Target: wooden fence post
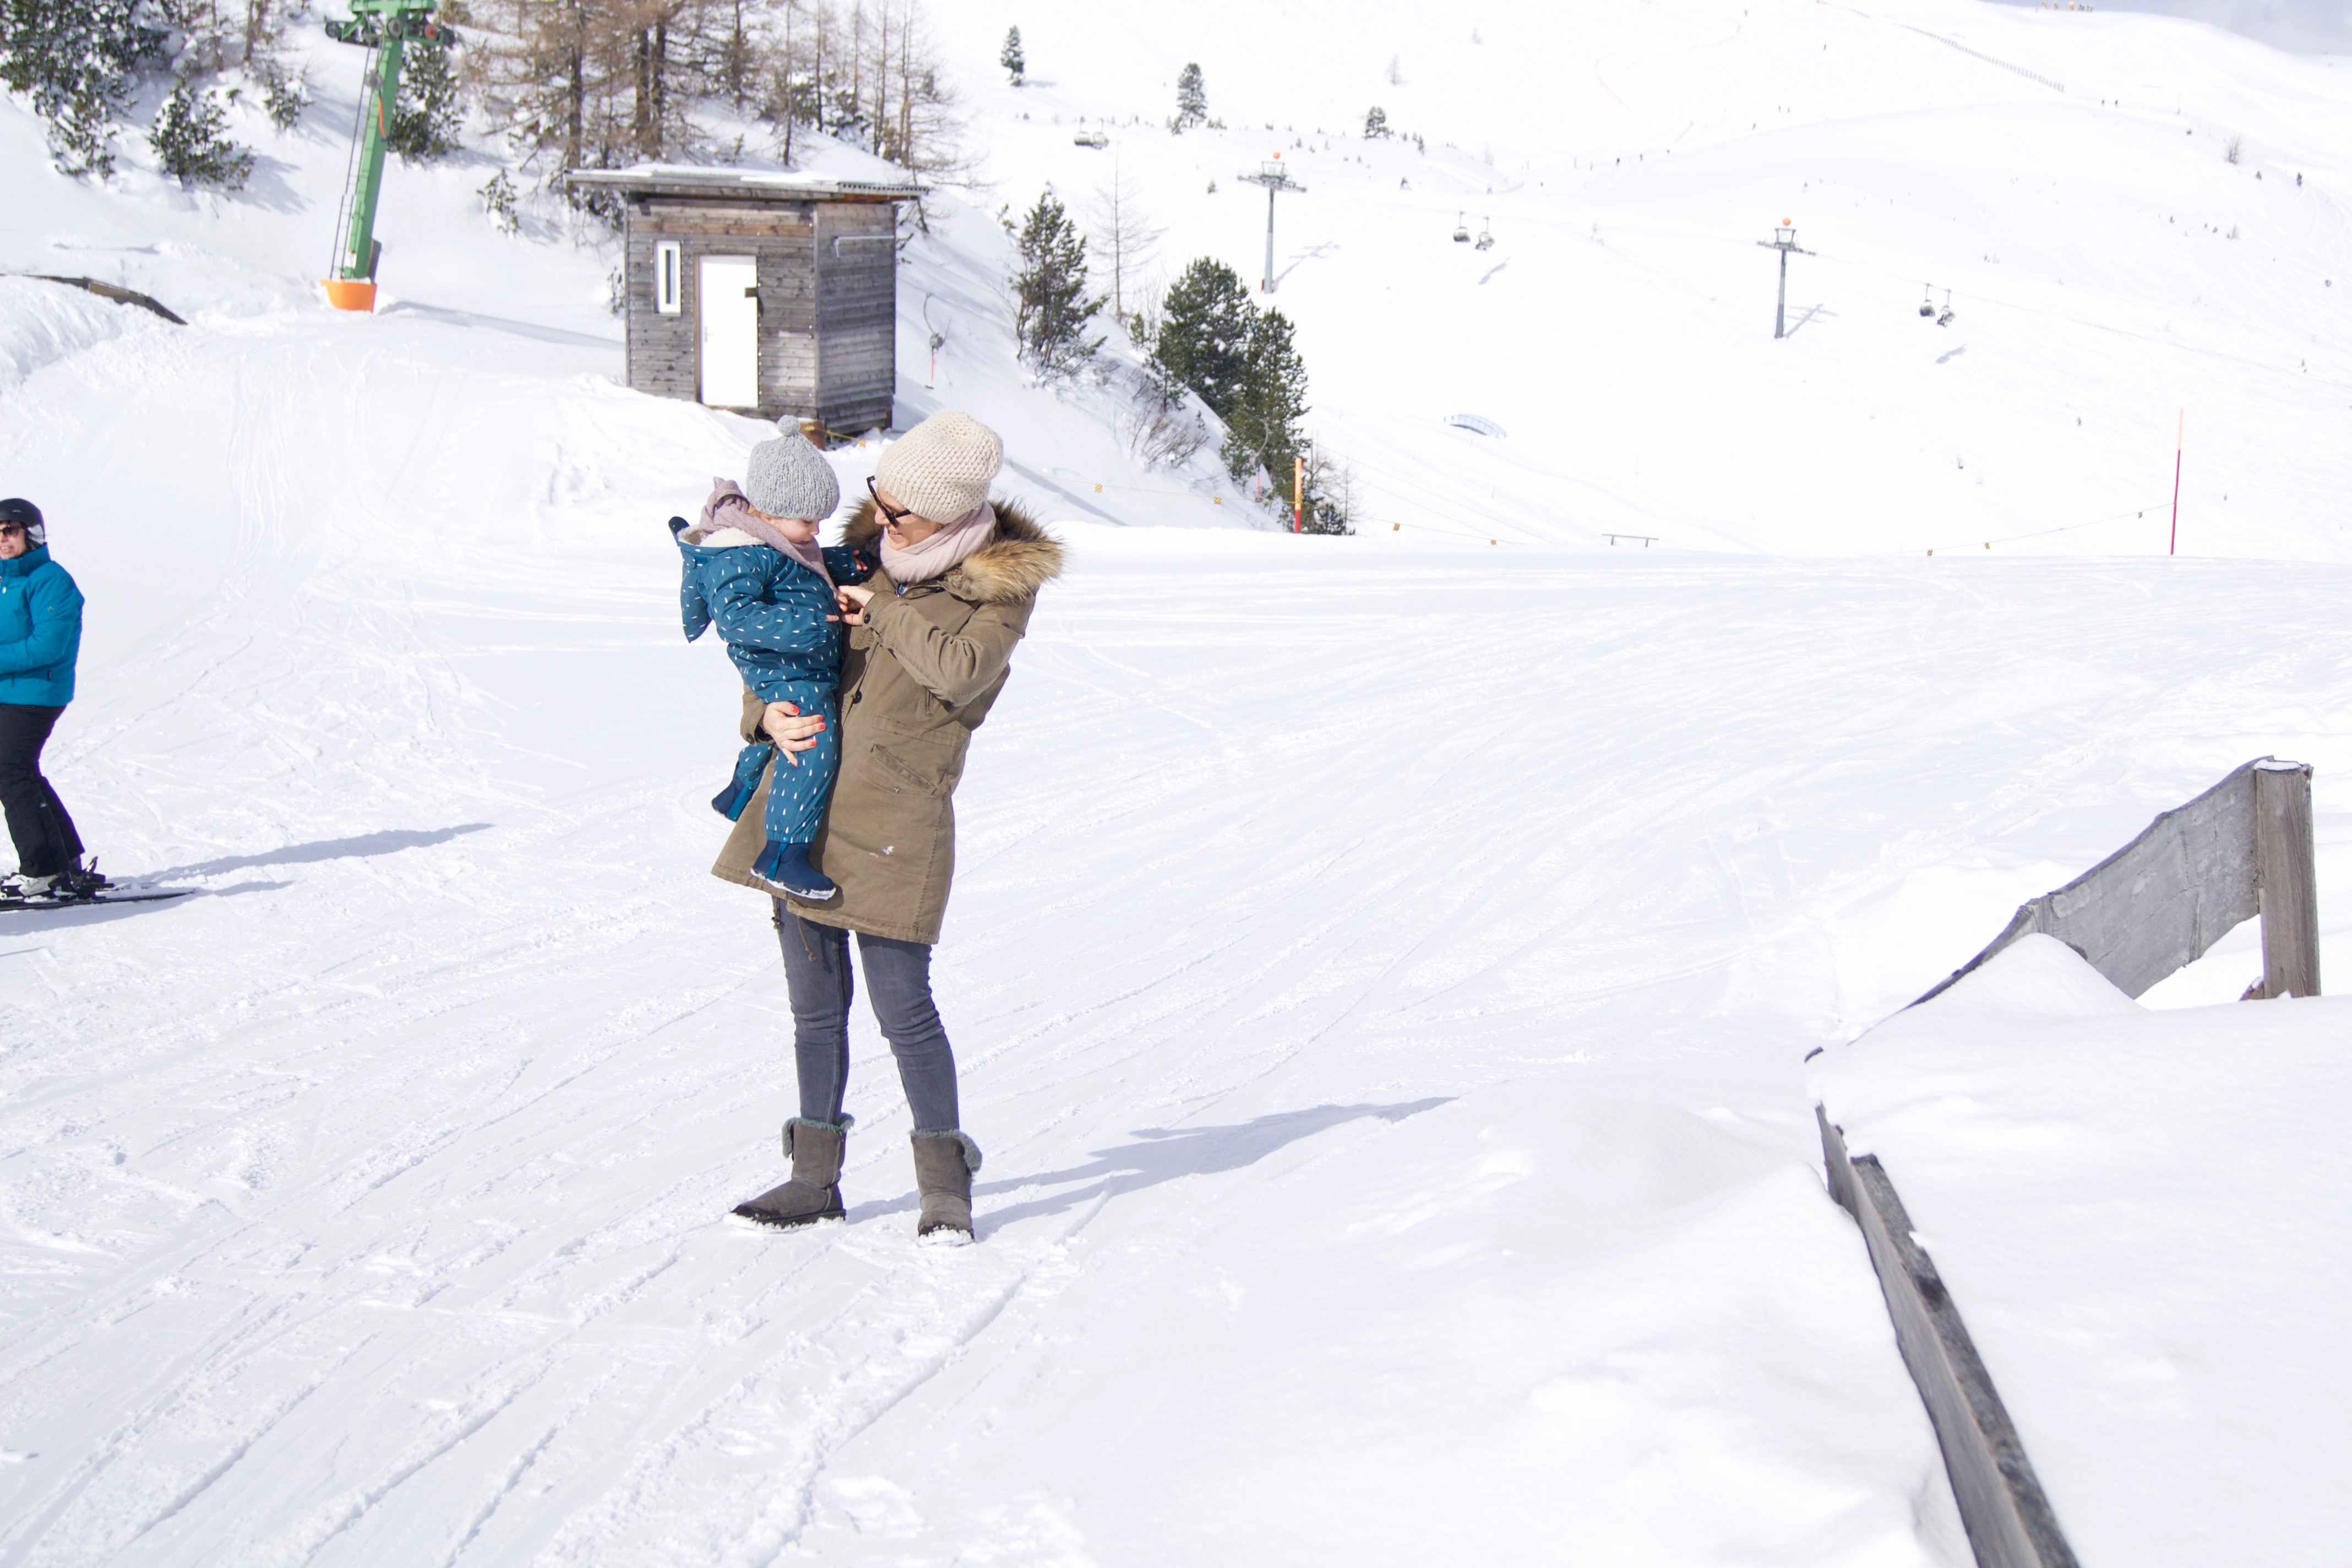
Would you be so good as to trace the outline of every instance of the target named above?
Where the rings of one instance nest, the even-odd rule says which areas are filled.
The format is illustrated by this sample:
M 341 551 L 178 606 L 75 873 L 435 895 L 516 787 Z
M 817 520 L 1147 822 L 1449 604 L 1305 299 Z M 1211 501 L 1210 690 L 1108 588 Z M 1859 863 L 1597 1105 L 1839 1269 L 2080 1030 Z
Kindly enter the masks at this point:
M 2270 997 L 2320 995 L 2318 933 L 2311 787 L 2312 770 L 2309 764 L 2264 761 L 2253 768 L 2255 850 L 2258 868 L 2264 973 L 2263 994 Z

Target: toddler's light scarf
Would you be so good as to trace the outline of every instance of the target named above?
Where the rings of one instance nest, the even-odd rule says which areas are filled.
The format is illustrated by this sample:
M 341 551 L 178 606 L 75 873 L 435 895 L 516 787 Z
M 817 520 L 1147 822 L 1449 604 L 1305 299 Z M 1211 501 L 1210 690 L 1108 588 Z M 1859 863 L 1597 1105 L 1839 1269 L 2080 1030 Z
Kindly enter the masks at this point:
M 704 537 L 728 528 L 737 529 L 778 550 L 812 570 L 829 588 L 833 585 L 816 539 L 816 523 L 805 522 L 806 535 L 797 538 L 755 513 L 735 482 L 715 478 L 713 491 L 703 506 L 697 526 L 683 536 L 691 543 L 701 543 Z
M 996 520 L 992 508 L 985 502 L 974 511 L 915 543 L 902 549 L 890 543 L 887 531 L 881 537 L 881 562 L 890 577 L 898 584 L 919 583 L 940 577 L 992 541 Z

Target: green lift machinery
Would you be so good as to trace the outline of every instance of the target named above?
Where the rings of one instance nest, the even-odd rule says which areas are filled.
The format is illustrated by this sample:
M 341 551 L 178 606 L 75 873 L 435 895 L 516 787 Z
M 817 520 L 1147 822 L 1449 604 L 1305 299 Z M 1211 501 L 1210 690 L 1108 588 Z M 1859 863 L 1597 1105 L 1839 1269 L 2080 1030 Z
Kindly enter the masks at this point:
M 337 248 L 324 284 L 331 304 L 345 310 L 368 311 L 373 309 L 376 273 L 382 247 L 373 234 L 392 118 L 397 109 L 399 84 L 404 52 L 411 45 L 446 49 L 457 42 L 454 29 L 432 19 L 436 0 L 349 0 L 350 19 L 327 21 L 326 31 L 334 40 L 367 48 L 350 165 L 336 224 Z

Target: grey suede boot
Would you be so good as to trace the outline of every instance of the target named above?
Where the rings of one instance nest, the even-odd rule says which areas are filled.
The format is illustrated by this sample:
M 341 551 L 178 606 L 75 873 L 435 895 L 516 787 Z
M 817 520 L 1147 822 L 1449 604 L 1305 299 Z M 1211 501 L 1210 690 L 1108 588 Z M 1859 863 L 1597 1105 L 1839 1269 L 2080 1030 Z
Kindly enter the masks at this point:
M 838 1182 L 844 1161 L 845 1136 L 854 1120 L 845 1113 L 836 1124 L 799 1118 L 787 1121 L 782 1132 L 783 1152 L 793 1168 L 791 1180 L 734 1208 L 733 1214 L 774 1227 L 793 1227 L 845 1216 Z
M 954 1232 L 970 1240 L 973 1234 L 971 1203 L 972 1175 L 981 1168 L 982 1153 L 974 1141 L 960 1131 L 910 1133 L 920 1198 L 918 1237 L 928 1237 L 936 1232 Z

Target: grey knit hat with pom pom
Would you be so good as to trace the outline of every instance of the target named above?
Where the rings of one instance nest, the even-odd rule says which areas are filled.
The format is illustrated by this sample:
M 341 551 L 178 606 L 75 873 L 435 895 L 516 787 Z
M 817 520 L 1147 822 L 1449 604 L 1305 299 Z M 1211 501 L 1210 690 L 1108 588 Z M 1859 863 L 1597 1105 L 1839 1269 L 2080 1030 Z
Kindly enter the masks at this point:
M 741 489 L 752 507 L 772 517 L 822 521 L 829 519 L 839 504 L 840 489 L 834 469 L 822 453 L 794 428 L 780 426 L 780 436 L 751 448 Z

